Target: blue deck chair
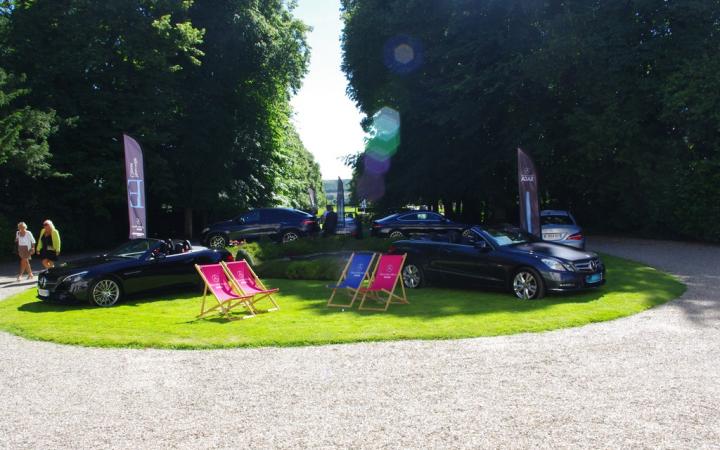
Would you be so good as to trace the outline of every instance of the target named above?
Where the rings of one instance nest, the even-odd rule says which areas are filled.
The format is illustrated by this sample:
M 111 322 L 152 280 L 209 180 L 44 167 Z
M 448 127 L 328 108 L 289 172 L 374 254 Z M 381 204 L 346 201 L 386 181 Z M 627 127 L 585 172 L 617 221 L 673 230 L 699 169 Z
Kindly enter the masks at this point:
M 370 269 L 375 258 L 376 253 L 353 253 L 347 263 L 338 281 L 335 285 L 326 286 L 333 290 L 331 295 L 327 303 L 327 307 L 352 307 L 358 295 L 359 289 L 364 281 L 369 279 Z M 349 304 L 343 304 L 333 303 L 333 300 L 338 291 L 345 293 L 349 296 L 351 296 L 351 300 Z

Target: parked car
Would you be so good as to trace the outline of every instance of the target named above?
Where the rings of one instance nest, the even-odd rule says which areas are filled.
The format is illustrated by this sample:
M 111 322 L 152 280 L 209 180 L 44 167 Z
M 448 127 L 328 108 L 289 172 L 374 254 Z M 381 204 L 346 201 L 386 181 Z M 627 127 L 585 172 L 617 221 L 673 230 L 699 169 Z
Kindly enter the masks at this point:
M 548 292 L 564 292 L 598 287 L 605 283 L 605 267 L 597 254 L 543 241 L 516 228 L 474 227 L 456 242 L 432 240 L 405 240 L 394 242 L 389 249 L 390 254 L 408 254 L 402 273 L 404 285 L 409 288 L 421 288 L 427 281 L 449 278 L 468 280 L 484 286 L 508 290 L 520 299 L 540 299 Z
M 585 238 L 582 233 L 582 230 L 570 212 L 559 210 L 542 210 L 540 214 L 542 236 L 543 240 L 559 244 L 571 246 L 581 249 L 585 249 Z
M 87 301 L 96 306 L 108 307 L 115 304 L 127 295 L 183 286 L 196 287 L 200 280 L 193 264 L 214 264 L 223 260 L 232 262 L 233 256 L 225 250 L 213 250 L 198 246 L 192 246 L 188 241 L 180 240 L 134 239 L 103 255 L 66 262 L 55 267 L 40 272 L 38 276 L 38 299 L 52 301 Z
M 350 236 L 355 237 L 357 233 L 358 228 L 357 224 L 360 219 L 356 217 L 354 213 L 345 213 L 344 221 L 342 224 L 339 222 L 336 230 L 336 234 L 339 235 Z
M 299 210 L 288 208 L 261 208 L 251 210 L 233 219 L 213 224 L 202 231 L 201 239 L 204 244 L 211 248 L 225 248 L 231 240 L 256 240 L 262 238 L 270 238 L 282 242 L 289 242 L 308 235 L 316 234 L 319 230 L 318 220 L 315 216 Z
M 437 234 L 443 234 L 456 233 L 461 234 L 468 231 L 470 226 L 463 224 L 454 222 L 435 212 L 422 210 L 420 211 L 407 211 L 393 214 L 378 220 L 374 221 L 371 227 L 371 236 L 382 237 L 388 237 L 392 239 L 400 239 Z

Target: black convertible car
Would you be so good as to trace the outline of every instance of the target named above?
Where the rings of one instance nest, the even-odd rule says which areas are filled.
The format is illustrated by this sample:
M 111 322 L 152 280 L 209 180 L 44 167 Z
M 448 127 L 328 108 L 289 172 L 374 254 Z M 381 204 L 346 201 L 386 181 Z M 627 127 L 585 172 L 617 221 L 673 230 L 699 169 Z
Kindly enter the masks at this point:
M 199 279 L 194 264 L 209 264 L 232 260 L 232 255 L 225 250 L 211 250 L 204 247 L 192 246 L 188 241 L 178 240 L 136 239 L 123 244 L 109 253 L 89 258 L 66 262 L 40 273 L 38 277 L 38 298 L 51 301 L 70 301 L 75 300 L 88 301 L 94 305 L 105 307 L 114 305 L 126 295 L 187 285 L 193 287 L 198 285 Z
M 429 279 L 460 278 L 472 281 L 485 286 L 509 290 L 522 299 L 540 299 L 548 292 L 560 292 L 598 287 L 605 283 L 605 267 L 597 255 L 565 246 L 542 241 L 515 228 L 472 227 L 470 231 L 455 241 L 419 240 L 406 240 L 394 242 L 388 253 L 408 255 L 402 274 L 405 286 L 409 288 L 419 288 Z

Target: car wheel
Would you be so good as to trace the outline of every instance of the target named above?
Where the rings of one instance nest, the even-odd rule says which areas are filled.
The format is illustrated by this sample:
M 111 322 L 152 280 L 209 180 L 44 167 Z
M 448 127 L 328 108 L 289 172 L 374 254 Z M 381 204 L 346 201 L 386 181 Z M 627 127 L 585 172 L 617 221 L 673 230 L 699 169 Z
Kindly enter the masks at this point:
M 208 237 L 208 247 L 212 248 L 217 249 L 225 248 L 228 244 L 228 239 L 224 235 L 220 234 L 214 234 Z
M 393 230 L 389 235 L 389 238 L 394 239 L 404 239 L 405 237 L 404 233 L 401 231 L 397 230 Z
M 295 241 L 300 237 L 297 232 L 293 231 L 287 231 L 282 234 L 282 235 L 281 239 L 282 243 L 287 243 Z
M 104 278 L 95 282 L 90 289 L 89 298 L 91 304 L 102 307 L 109 307 L 114 305 L 122 298 L 122 291 L 118 282 L 110 278 Z
M 406 263 L 402 271 L 402 279 L 405 287 L 413 289 L 422 287 L 425 283 L 425 279 L 424 274 L 420 266 L 411 262 L 412 263 Z
M 516 272 L 512 282 L 512 290 L 516 297 L 526 300 L 543 298 L 545 294 L 545 290 L 544 283 L 538 272 L 531 268 L 522 268 Z

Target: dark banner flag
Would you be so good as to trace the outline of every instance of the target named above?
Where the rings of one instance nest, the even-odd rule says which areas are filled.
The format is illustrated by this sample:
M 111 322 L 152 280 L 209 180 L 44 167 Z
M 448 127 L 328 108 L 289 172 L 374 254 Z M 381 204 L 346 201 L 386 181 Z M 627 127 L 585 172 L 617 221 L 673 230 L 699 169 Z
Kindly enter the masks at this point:
M 345 223 L 344 218 L 345 220 L 345 204 L 344 187 L 342 179 L 338 176 L 337 187 L 337 206 L 338 224 L 338 228 L 344 227 Z
M 534 164 L 530 156 L 522 149 L 518 148 L 518 180 L 519 184 L 520 216 L 521 227 L 528 232 L 539 237 L 541 236 L 539 206 L 538 191 L 538 175 Z
M 132 138 L 123 134 L 124 140 L 125 161 L 126 175 L 126 181 L 128 201 L 129 227 L 129 239 L 145 238 L 147 234 L 146 209 L 146 202 L 144 184 L 144 179 L 143 158 L 142 151 L 138 143 Z
M 310 187 L 309 189 L 308 187 L 309 200 L 311 209 L 316 210 L 317 210 L 317 199 L 316 192 L 314 188 Z

